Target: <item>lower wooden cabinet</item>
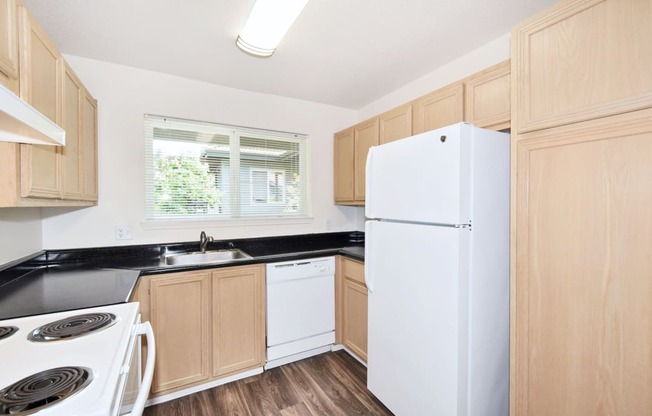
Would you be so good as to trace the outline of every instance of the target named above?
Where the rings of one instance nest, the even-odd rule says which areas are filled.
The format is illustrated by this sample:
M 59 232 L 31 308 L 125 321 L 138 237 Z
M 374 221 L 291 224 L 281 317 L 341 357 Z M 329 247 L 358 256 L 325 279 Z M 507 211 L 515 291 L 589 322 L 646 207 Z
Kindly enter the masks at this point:
M 150 282 L 150 321 L 155 332 L 156 346 L 156 360 L 154 378 L 152 384 L 152 393 L 163 392 L 206 381 L 210 378 L 209 365 L 210 351 L 210 272 L 183 272 L 152 278 Z
M 338 298 L 337 303 L 337 341 L 345 346 L 363 360 L 367 361 L 367 342 L 368 302 L 367 289 L 364 283 L 364 263 L 344 257 L 339 257 L 338 262 L 336 281 Z
M 213 376 L 217 377 L 230 374 L 250 368 L 261 367 L 265 361 L 265 296 L 264 271 L 262 266 L 246 266 L 220 269 L 212 273 L 212 300 L 213 312 L 212 317 L 213 349 Z
M 150 320 L 156 337 L 157 351 L 154 379 L 152 385 L 152 395 L 161 395 L 208 382 L 238 372 L 263 366 L 265 362 L 265 281 L 263 265 L 251 265 L 141 277 L 135 300 L 140 301 L 143 320 Z

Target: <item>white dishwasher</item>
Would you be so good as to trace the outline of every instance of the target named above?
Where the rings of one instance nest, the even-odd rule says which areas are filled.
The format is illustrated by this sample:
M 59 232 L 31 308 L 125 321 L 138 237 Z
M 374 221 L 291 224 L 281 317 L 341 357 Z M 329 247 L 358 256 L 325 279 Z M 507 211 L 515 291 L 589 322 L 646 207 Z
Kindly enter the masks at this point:
M 267 363 L 265 368 L 271 368 L 330 350 L 335 340 L 335 294 L 334 281 L 335 267 L 334 256 L 310 259 L 266 264 L 267 295 Z

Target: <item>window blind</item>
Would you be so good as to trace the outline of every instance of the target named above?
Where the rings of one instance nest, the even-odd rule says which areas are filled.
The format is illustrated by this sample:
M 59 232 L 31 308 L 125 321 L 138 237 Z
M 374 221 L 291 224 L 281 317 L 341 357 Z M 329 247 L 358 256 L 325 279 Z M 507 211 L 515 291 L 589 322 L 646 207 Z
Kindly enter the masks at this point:
M 151 115 L 145 115 L 146 220 L 219 219 L 268 218 L 289 218 L 306 217 L 310 215 L 308 180 L 308 144 L 306 135 L 255 129 Z

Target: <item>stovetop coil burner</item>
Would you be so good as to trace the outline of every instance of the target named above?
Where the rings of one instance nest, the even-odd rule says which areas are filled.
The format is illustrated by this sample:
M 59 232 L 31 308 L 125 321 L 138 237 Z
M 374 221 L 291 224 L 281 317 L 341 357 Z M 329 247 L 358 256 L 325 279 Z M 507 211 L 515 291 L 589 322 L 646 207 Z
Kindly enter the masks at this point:
M 10 415 L 19 416 L 30 415 L 60 402 L 84 389 L 93 380 L 93 372 L 87 367 L 59 367 L 40 372 L 27 377 L 0 390 L 0 415 Z
M 110 327 L 117 322 L 116 315 L 109 313 L 92 313 L 73 316 L 50 323 L 39 327 L 34 330 L 28 335 L 28 340 L 36 342 L 41 342 L 54 341 L 73 338 L 84 335 Z
M 14 326 L 0 326 L 0 340 L 9 337 L 18 331 L 18 328 Z

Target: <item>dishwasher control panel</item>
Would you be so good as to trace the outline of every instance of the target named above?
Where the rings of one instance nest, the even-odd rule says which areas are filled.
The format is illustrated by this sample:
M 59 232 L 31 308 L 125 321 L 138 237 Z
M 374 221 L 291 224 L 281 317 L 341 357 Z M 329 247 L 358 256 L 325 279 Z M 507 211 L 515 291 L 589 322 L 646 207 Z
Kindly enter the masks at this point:
M 334 257 L 324 257 L 318 258 L 266 264 L 266 275 L 268 284 L 274 281 L 280 280 L 297 279 L 306 278 L 323 275 L 335 275 L 335 261 Z

